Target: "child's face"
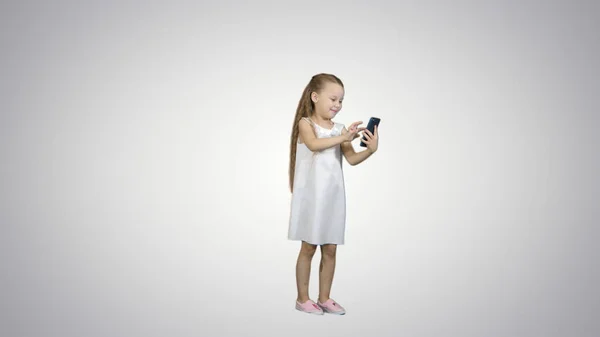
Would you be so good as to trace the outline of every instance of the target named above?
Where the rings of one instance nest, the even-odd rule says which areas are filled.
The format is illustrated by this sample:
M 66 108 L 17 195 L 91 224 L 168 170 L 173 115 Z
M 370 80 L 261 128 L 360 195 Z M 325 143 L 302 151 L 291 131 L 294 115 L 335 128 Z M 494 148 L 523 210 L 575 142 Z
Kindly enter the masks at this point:
M 336 83 L 328 82 L 320 93 L 313 93 L 312 99 L 314 103 L 316 100 L 315 106 L 316 114 L 325 119 L 333 119 L 342 108 L 342 104 L 344 93 L 343 87 Z

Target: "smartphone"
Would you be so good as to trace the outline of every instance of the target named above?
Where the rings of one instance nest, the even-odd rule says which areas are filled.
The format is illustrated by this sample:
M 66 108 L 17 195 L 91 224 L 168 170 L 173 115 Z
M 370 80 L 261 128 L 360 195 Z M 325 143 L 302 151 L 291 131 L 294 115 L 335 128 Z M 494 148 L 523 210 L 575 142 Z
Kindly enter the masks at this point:
M 366 129 L 370 131 L 373 135 L 375 126 L 378 126 L 380 122 L 380 118 L 375 117 L 371 117 L 369 121 Z M 363 135 L 363 137 L 361 140 L 360 146 L 363 147 L 367 147 L 367 145 L 361 141 L 366 139 Z

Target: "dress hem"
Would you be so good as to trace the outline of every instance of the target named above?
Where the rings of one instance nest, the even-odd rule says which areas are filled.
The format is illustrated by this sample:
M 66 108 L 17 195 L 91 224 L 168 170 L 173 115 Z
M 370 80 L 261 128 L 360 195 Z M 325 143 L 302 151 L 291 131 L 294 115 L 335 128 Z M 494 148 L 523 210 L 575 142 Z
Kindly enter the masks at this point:
M 340 245 L 344 245 L 345 243 L 344 241 L 340 242 L 331 242 L 317 243 L 309 242 L 309 240 L 302 239 L 296 238 L 288 238 L 288 241 L 302 241 L 312 245 L 325 245 L 329 244 Z

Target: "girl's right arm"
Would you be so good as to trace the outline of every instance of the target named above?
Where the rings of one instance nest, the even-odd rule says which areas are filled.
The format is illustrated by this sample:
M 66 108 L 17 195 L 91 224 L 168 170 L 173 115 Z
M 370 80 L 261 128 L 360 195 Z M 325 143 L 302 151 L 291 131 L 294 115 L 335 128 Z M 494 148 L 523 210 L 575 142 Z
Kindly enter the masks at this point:
M 324 138 L 317 138 L 315 134 L 312 126 L 306 120 L 301 120 L 299 123 L 299 133 L 301 138 L 303 142 L 312 152 L 316 152 L 324 150 L 341 144 L 344 142 L 349 140 L 347 134 L 332 137 Z

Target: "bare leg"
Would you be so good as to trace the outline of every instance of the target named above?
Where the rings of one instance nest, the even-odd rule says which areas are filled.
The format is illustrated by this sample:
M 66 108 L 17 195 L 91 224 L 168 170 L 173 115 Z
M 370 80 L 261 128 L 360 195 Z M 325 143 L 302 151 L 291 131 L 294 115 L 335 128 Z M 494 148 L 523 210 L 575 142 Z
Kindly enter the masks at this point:
M 336 258 L 336 253 L 337 245 L 333 244 L 321 245 L 321 250 L 322 254 L 321 258 L 319 280 L 319 296 L 318 300 L 322 303 L 326 301 L 330 298 L 330 293 L 334 275 Z
M 301 303 L 303 303 L 310 299 L 308 291 L 312 259 L 316 251 L 317 246 L 307 243 L 303 241 L 301 247 L 299 255 L 297 260 L 296 271 L 296 276 L 298 296 L 297 300 Z

